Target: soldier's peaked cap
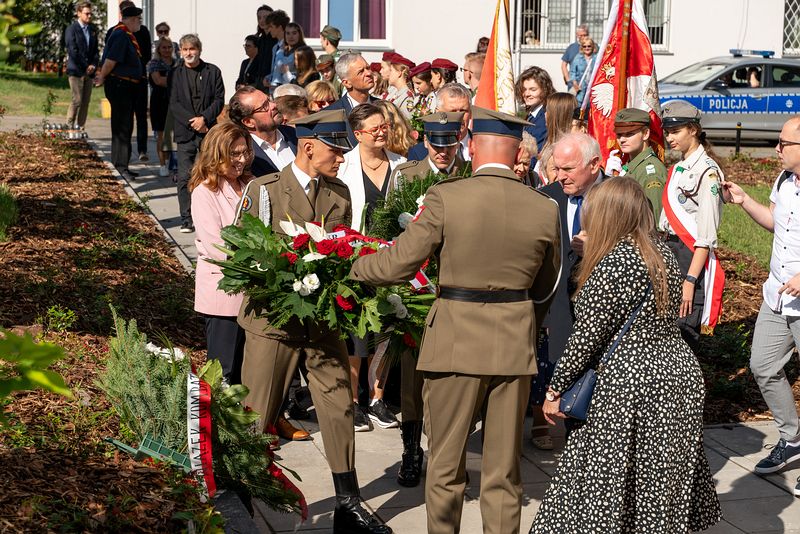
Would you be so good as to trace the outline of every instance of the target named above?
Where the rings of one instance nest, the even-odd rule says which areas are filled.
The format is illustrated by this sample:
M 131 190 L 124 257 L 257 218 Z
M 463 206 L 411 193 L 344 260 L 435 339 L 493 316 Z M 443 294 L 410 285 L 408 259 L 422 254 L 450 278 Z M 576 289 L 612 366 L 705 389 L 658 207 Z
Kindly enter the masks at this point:
M 459 132 L 461 127 L 464 114 L 463 112 L 437 112 L 421 117 L 424 127 L 424 131 L 429 143 L 434 146 L 441 147 L 453 146 L 459 143 Z
M 497 111 L 479 107 L 473 105 L 472 110 L 472 135 L 479 135 L 484 134 L 511 137 L 521 140 L 523 129 L 531 123 L 512 115 Z
M 319 111 L 308 116 L 296 119 L 293 123 L 296 128 L 296 134 L 298 138 L 312 138 L 317 139 L 332 147 L 348 150 L 353 148 L 348 139 L 345 111 L 341 109 Z

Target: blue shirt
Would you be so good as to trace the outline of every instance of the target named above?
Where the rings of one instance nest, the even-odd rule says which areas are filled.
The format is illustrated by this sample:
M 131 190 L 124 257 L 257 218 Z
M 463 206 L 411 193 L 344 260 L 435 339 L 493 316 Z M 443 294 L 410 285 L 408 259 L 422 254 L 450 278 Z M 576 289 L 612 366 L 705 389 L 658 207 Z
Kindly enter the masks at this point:
M 566 49 L 563 55 L 562 54 L 561 60 L 569 64 L 571 64 L 574 58 L 579 54 L 580 50 L 580 43 L 576 42 L 572 42 Z
M 588 73 L 586 73 L 587 69 L 593 68 L 595 58 L 597 57 L 595 53 L 588 61 L 585 55 L 581 54 L 576 56 L 570 66 L 569 73 L 570 74 L 568 83 L 571 87 L 573 81 L 578 82 L 580 85 L 579 91 L 576 96 L 579 106 L 582 103 L 585 92 L 590 81 L 591 71 L 590 69 Z
M 139 79 L 144 76 L 143 70 L 140 58 L 134 46 L 127 33 L 123 29 L 118 29 L 113 31 L 109 37 L 104 50 L 103 59 L 111 59 L 117 63 L 110 74 L 128 78 Z

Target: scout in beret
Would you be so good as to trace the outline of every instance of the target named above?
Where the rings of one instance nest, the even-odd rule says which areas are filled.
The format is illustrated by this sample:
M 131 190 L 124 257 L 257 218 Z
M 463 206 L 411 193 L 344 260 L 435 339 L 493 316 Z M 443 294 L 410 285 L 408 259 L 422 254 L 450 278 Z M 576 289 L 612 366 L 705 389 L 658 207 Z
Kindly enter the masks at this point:
M 424 62 L 419 64 L 410 70 L 409 75 L 413 85 L 414 91 L 417 97 L 414 114 L 421 116 L 426 115 L 436 110 L 437 106 L 436 96 L 432 82 L 432 68 L 430 62 Z
M 417 102 L 414 94 L 410 89 L 410 70 L 417 66 L 415 63 L 398 53 L 395 53 L 388 58 L 388 67 L 384 78 L 390 82 L 387 90 L 382 97 L 396 106 L 407 120 L 411 120 Z M 381 74 L 383 77 L 384 71 L 382 68 Z
M 616 156 L 617 150 L 612 151 L 605 167 L 606 174 L 611 175 L 615 172 L 633 178 L 641 185 L 651 205 L 656 221 L 660 217 L 662 206 L 662 196 L 667 174 L 666 168 L 649 144 L 651 119 L 649 113 L 637 108 L 626 108 L 618 111 L 615 116 L 614 131 L 618 141 L 622 158 Z M 622 163 L 623 158 L 628 162 L 624 166 Z
M 436 58 L 431 63 L 431 83 L 433 86 L 434 91 L 438 91 L 438 89 L 447 84 L 456 81 L 456 75 L 458 71 L 458 66 L 450 60 L 442 58 Z
M 332 56 L 336 61 L 342 53 L 338 49 L 338 45 L 342 37 L 341 30 L 330 25 L 326 25 L 320 32 L 320 43 L 325 53 Z

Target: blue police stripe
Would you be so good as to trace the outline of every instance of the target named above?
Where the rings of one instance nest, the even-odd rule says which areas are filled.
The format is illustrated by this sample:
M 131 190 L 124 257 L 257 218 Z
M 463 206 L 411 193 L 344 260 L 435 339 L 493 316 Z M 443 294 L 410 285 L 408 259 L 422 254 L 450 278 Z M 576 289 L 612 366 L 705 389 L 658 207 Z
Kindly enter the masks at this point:
M 765 113 L 782 114 L 795 114 L 800 112 L 800 94 L 794 93 L 776 93 L 762 96 L 758 98 L 751 95 L 671 95 L 659 98 L 662 106 L 667 102 L 674 100 L 685 100 L 693 105 L 705 114 L 761 114 Z

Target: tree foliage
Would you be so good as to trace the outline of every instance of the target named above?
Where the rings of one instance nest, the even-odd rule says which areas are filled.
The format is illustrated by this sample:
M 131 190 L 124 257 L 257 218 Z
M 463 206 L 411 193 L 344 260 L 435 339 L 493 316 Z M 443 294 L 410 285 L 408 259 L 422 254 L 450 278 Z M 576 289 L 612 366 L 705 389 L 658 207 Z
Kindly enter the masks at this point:
M 15 0 L 9 0 L 5 2 L 0 2 L 0 61 L 7 59 L 10 53 L 15 50 L 21 50 L 24 48 L 18 43 L 24 36 L 31 36 L 41 31 L 41 24 L 34 22 L 29 22 L 21 23 L 19 18 L 14 15 Z

